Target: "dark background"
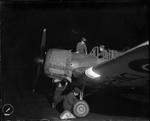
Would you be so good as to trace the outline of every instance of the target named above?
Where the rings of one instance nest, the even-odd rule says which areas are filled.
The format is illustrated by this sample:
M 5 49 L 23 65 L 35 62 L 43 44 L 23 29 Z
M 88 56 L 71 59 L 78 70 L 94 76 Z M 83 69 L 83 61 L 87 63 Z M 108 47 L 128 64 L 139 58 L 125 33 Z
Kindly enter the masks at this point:
M 1 28 L 2 34 L 2 62 L 3 76 L 5 81 L 11 82 L 21 88 L 26 88 L 32 89 L 35 72 L 36 65 L 33 60 L 39 55 L 42 30 L 43 28 L 47 28 L 47 38 L 46 49 L 51 48 L 73 49 L 75 51 L 76 44 L 81 36 L 87 38 L 88 53 L 95 46 L 102 44 L 111 49 L 122 50 L 127 47 L 131 48 L 148 40 L 148 6 L 145 4 L 128 3 L 130 4 L 109 3 L 91 4 L 91 6 L 88 4 L 43 4 L 19 3 L 19 4 L 6 3 L 2 5 L 2 24 Z M 109 107 L 114 108 L 114 103 L 116 104 L 117 97 L 105 96 L 102 93 L 102 98 L 103 96 L 102 102 L 98 102 L 103 109 L 104 114 L 114 114 L 113 110 L 107 111 L 106 105 Z M 129 112 L 134 115 L 134 111 L 139 117 L 141 112 L 143 116 L 146 114 L 141 111 L 135 111 L 136 110 L 143 110 L 142 103 L 138 108 L 139 102 L 131 108 L 135 108 L 132 110 L 127 108 L 126 111 L 131 110 Z M 41 84 L 41 88 L 45 89 L 49 89 L 49 81 L 45 78 L 40 80 Z M 124 108 L 129 105 L 133 105 L 134 101 L 124 105 Z M 109 102 L 105 105 L 101 104 L 111 99 L 113 103 Z M 123 108 L 119 108 L 116 112 L 120 112 Z M 119 106 L 122 105 L 122 100 Z

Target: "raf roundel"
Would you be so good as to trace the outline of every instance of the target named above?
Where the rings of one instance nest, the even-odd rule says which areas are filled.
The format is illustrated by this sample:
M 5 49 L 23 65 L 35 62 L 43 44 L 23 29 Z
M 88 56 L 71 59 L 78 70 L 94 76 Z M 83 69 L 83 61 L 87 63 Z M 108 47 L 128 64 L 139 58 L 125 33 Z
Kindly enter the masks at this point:
M 149 72 L 149 68 L 148 59 L 136 59 L 138 60 L 131 61 L 128 65 L 132 70 L 143 73 L 148 73 Z

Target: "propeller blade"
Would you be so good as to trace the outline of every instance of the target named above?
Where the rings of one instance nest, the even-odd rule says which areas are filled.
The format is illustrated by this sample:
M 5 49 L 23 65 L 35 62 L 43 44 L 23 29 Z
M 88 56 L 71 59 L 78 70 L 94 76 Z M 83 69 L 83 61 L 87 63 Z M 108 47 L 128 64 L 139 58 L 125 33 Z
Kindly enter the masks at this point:
M 38 81 L 38 80 L 40 76 L 41 69 L 43 65 L 44 61 L 45 53 L 46 37 L 46 29 L 44 28 L 42 33 L 42 37 L 40 49 L 40 57 L 36 58 L 35 61 L 37 62 L 38 66 L 37 65 L 36 75 L 35 79 L 33 83 L 33 92 L 37 91 L 36 90 L 36 88 Z
M 44 27 L 42 34 L 42 38 L 40 50 L 40 57 L 43 58 L 45 51 L 46 39 L 46 29 Z
M 37 71 L 36 70 L 36 75 L 35 79 L 33 83 L 33 92 L 37 91 L 36 90 L 37 83 L 39 78 L 40 72 L 42 65 L 43 64 L 38 64 Z

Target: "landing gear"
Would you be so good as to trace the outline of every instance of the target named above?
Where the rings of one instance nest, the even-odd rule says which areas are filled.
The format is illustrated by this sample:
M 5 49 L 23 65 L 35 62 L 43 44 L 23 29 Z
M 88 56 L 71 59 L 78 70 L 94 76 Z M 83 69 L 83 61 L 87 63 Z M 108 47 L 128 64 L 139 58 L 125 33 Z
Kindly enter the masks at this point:
M 80 100 L 74 104 L 73 109 L 73 114 L 78 117 L 84 117 L 88 115 L 89 111 L 89 106 L 86 101 L 82 100 Z
M 74 91 L 69 93 L 65 98 L 64 102 L 63 103 L 63 107 L 65 111 L 67 110 L 71 112 L 75 117 L 84 117 L 88 115 L 89 111 L 89 106 L 86 101 L 83 100 L 83 92 L 80 90 L 76 88 L 75 90 L 74 88 Z
M 83 100 L 79 100 L 73 105 L 73 109 L 71 110 L 67 110 L 63 111 L 60 115 L 60 119 L 75 119 L 77 116 L 79 118 L 87 116 L 89 112 L 89 108 L 88 104 L 84 101 Z

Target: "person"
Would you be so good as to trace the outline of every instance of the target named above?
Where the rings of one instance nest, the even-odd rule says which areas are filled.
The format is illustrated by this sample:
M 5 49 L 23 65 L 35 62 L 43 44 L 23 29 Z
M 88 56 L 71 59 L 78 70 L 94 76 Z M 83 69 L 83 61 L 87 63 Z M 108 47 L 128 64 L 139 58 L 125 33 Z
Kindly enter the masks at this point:
M 80 42 L 77 43 L 76 49 L 76 53 L 87 54 L 87 47 L 85 41 L 86 43 L 86 38 L 83 37 Z
M 105 46 L 104 45 L 100 45 L 100 50 L 102 53 L 105 49 Z
M 79 100 L 77 97 L 78 95 L 79 97 L 80 92 L 81 92 L 79 88 L 77 88 L 77 87 L 73 89 L 70 93 L 65 96 L 64 95 L 63 105 L 63 109 L 64 109 L 62 113 L 60 115 L 60 119 L 69 119 L 76 118 L 74 114 L 72 112 L 73 107 L 75 103 Z
M 54 81 L 56 84 L 56 88 L 54 92 L 53 103 L 52 104 L 52 108 L 55 108 L 59 102 L 60 103 L 64 98 L 64 96 L 62 94 L 68 84 L 68 82 L 66 81 L 61 80 L 57 79 L 54 79 Z M 64 85 L 63 83 L 64 81 Z
M 64 110 L 66 110 L 71 111 L 73 107 L 73 106 L 79 99 L 76 97 L 79 96 L 80 92 L 81 92 L 79 88 L 74 88 L 74 90 L 72 91 L 67 95 L 66 96 L 64 99 L 63 106 Z
M 103 45 L 101 45 L 100 48 L 102 58 L 107 59 L 109 58 L 109 54 L 105 48 L 105 46 Z

